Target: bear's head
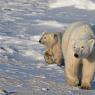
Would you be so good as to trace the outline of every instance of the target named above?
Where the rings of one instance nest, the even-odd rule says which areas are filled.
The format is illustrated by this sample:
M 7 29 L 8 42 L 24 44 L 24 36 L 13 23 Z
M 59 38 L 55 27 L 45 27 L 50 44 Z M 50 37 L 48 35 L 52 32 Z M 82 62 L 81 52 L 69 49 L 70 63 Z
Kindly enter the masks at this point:
M 44 32 L 41 37 L 39 41 L 40 43 L 48 47 L 52 46 L 54 44 L 58 41 L 58 37 L 57 34 L 48 32 Z
M 93 53 L 95 43 L 95 39 L 92 39 L 88 40 L 82 40 L 74 42 L 73 46 L 74 56 L 77 58 L 86 58 L 91 55 L 92 51 Z

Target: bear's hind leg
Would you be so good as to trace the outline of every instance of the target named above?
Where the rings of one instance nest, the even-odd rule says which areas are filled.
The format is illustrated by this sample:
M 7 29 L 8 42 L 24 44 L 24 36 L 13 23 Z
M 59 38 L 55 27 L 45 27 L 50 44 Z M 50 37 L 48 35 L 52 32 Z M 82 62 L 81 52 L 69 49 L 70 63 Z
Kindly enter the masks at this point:
M 86 58 L 84 61 L 83 59 L 83 64 L 82 77 L 82 81 L 81 88 L 84 89 L 89 89 L 91 87 L 91 83 L 93 79 L 94 75 L 95 65 L 95 63 L 93 63 L 89 62 Z

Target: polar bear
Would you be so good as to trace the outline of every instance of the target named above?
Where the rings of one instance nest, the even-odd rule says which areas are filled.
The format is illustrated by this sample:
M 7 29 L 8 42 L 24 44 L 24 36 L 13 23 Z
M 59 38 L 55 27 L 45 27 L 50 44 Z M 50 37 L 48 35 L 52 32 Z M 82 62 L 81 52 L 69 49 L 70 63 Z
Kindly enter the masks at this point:
M 95 36 L 93 28 L 90 25 L 83 22 L 76 22 L 74 23 L 73 23 L 66 29 L 64 34 L 62 38 L 62 50 L 64 58 L 65 64 L 65 75 L 67 79 L 68 84 L 72 86 L 78 86 L 80 82 L 81 88 L 85 89 L 89 89 L 91 87 L 91 83 L 93 79 L 95 70 Z M 83 66 L 80 66 L 81 65 Z
M 51 64 L 56 64 L 60 66 L 64 66 L 64 63 L 62 55 L 61 43 L 62 41 L 62 33 L 60 32 L 46 32 L 42 33 L 42 35 L 39 41 L 40 43 L 46 46 L 46 50 L 45 51 L 44 56 L 46 63 Z

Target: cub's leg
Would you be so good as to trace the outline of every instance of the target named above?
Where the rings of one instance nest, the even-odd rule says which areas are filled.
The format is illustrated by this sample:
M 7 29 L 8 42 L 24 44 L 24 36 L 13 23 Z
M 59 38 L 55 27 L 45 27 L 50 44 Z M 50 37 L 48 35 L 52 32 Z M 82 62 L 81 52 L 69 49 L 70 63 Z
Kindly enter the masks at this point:
M 65 73 L 67 80 L 68 84 L 72 86 L 78 86 L 79 83 L 78 76 L 77 77 L 79 63 L 80 60 L 75 58 L 73 53 L 71 49 L 69 49 L 65 58 Z
M 95 63 L 91 63 L 89 60 L 85 59 L 83 60 L 83 64 L 82 77 L 82 81 L 81 88 L 84 89 L 89 89 L 91 87 L 91 83 L 93 79 L 95 70 Z
M 53 53 L 51 48 L 50 48 L 46 50 L 44 54 L 44 58 L 46 62 L 46 63 L 51 64 L 55 63 L 54 62 Z

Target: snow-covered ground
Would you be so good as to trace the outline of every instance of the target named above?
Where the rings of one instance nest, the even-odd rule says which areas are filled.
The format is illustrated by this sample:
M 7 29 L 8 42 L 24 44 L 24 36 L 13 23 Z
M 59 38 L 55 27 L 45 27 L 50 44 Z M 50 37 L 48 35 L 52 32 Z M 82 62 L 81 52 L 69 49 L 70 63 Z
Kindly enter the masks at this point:
M 78 0 L 52 0 L 52 4 L 50 1 L 49 7 L 51 8 L 55 8 L 62 7 L 71 6 L 75 8 L 83 9 L 90 10 L 95 10 L 95 1 L 93 0 L 80 0 L 82 1 Z M 53 3 L 53 1 L 54 1 L 54 2 Z
M 73 88 L 68 86 L 65 81 L 64 78 L 64 69 L 61 68 L 55 65 L 47 65 L 44 60 L 43 55 L 44 50 L 44 46 L 38 43 L 38 41 L 42 32 L 45 31 L 53 32 L 56 31 L 62 31 L 66 26 L 72 22 L 77 21 L 84 21 L 93 25 L 95 25 L 95 1 L 93 0 L 0 0 L 0 89 L 4 89 L 4 90 L 8 91 L 8 94 L 4 94 L 7 93 L 1 90 L 0 91 L 0 95 L 95 95 L 95 84 L 93 81 L 93 85 L 92 90 L 87 91 L 83 90 L 81 90 L 77 87 Z M 14 92 L 14 94 L 12 93 L 10 92 Z

